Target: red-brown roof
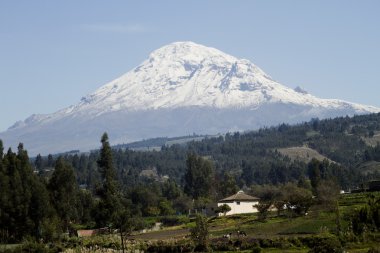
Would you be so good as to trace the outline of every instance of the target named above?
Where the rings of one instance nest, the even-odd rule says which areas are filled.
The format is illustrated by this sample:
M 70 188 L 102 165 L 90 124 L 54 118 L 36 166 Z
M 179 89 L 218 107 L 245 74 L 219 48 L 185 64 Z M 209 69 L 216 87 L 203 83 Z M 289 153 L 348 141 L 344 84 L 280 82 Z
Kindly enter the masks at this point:
M 79 230 L 77 231 L 78 237 L 85 237 L 92 236 L 96 234 L 97 234 L 97 230 Z

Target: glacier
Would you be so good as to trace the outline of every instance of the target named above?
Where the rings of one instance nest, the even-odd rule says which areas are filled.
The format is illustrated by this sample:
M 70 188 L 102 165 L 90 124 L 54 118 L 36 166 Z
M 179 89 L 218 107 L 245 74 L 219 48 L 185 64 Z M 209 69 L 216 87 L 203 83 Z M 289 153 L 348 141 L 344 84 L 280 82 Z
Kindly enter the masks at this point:
M 36 114 L 16 123 L 0 135 L 5 145 L 15 147 L 21 141 L 32 155 L 54 153 L 76 149 L 87 151 L 98 147 L 101 134 L 107 131 L 113 144 L 125 143 L 138 140 L 162 136 L 171 137 L 190 134 L 212 134 L 250 130 L 282 123 L 295 123 L 309 120 L 316 117 L 321 118 L 380 112 L 380 108 L 358 104 L 336 99 L 323 99 L 315 97 L 299 87 L 292 89 L 276 81 L 257 66 L 245 59 L 239 59 L 213 48 L 190 42 L 175 42 L 158 49 L 150 54 L 148 58 L 138 66 L 120 77 L 102 86 L 94 92 L 83 97 L 78 103 L 51 114 L 43 115 Z

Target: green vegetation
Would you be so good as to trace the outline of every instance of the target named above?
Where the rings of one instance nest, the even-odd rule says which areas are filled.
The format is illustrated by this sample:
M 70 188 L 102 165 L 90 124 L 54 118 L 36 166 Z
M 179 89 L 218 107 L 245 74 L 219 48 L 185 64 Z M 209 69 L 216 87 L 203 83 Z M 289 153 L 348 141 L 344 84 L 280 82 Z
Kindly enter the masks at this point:
M 347 117 L 330 120 L 317 120 L 293 126 L 285 124 L 242 134 L 236 133 L 214 138 L 197 139 L 185 145 L 163 146 L 160 152 L 155 151 L 141 152 L 110 147 L 107 134 L 101 137 L 101 149 L 87 154 L 70 153 L 29 159 L 27 152 L 20 143 L 16 154 L 10 148 L 6 154 L 0 141 L 0 243 L 4 244 L 2 251 L 15 251 L 25 246 L 44 252 L 53 252 L 68 248 L 75 249 L 92 245 L 121 250 L 131 247 L 130 237 L 136 238 L 138 242 L 135 246 L 150 252 L 168 252 L 212 249 L 214 252 L 240 250 L 267 252 L 323 252 L 339 251 L 348 248 L 360 251 L 365 247 L 367 251 L 379 242 L 380 195 L 375 192 L 340 195 L 338 191 L 360 188 L 364 191 L 368 180 L 379 179 L 380 145 L 369 145 L 362 138 L 373 138 L 380 129 L 380 114 Z M 216 209 L 213 203 L 234 193 L 239 189 L 260 198 L 257 214 L 216 217 L 208 220 L 200 215 L 194 220 L 193 213 L 202 213 L 213 206 L 213 212 L 226 213 L 227 207 Z M 98 235 L 90 239 L 73 237 L 78 229 L 96 229 Z M 315 150 L 299 158 L 283 150 L 294 150 L 294 147 L 306 147 L 306 151 Z M 135 231 L 153 227 L 161 221 L 164 230 L 138 235 Z M 193 240 L 186 237 L 192 230 Z M 9 244 L 16 244 L 11 250 Z M 236 231 L 245 231 L 238 235 Z
M 364 193 L 340 195 L 338 199 L 341 223 L 340 233 L 337 228 L 337 216 L 335 210 L 327 209 L 320 205 L 316 204 L 311 207 L 308 214 L 295 217 L 271 211 L 265 221 L 261 221 L 257 214 L 249 214 L 217 217 L 208 219 L 202 216 L 197 216 L 196 220 L 183 219 L 181 222 L 192 228 L 183 234 L 178 233 L 184 226 L 164 227 L 161 231 L 138 235 L 133 234 L 134 242 L 126 239 L 125 249 L 142 249 L 148 252 L 180 252 L 189 252 L 195 249 L 210 249 L 214 252 L 236 252 L 236 248 L 243 252 L 341 252 L 345 250 L 349 252 L 377 252 L 369 250 L 377 250 L 380 239 L 379 228 L 357 235 L 351 225 L 353 219 L 360 216 L 353 215 L 354 211 L 368 208 L 380 199 L 380 192 L 375 193 Z M 63 239 L 48 251 L 34 251 L 38 252 L 55 252 L 59 249 L 69 248 L 74 249 L 94 249 L 95 245 L 100 249 L 109 249 L 122 250 L 122 244 L 117 236 L 111 234 L 85 238 L 69 238 Z M 49 247 L 48 246 L 27 242 L 23 247 L 33 247 L 38 249 Z M 247 236 L 241 236 L 237 235 L 237 230 L 246 232 Z M 20 248 L 20 244 L 13 247 L 12 252 L 20 252 L 15 249 Z M 223 235 L 232 233 L 231 238 L 223 238 Z M 190 238 L 184 239 L 185 234 L 192 234 Z M 142 238 L 148 235 L 152 235 L 151 239 Z M 362 225 L 367 225 L 367 219 Z
M 200 251 L 209 251 L 209 227 L 206 216 L 198 215 L 197 214 L 194 227 L 190 229 L 191 237 L 195 245 L 195 250 Z
M 220 206 L 214 211 L 218 214 L 221 213 L 225 216 L 226 216 L 226 213 L 230 211 L 231 211 L 231 207 L 229 205 L 225 204 L 224 204 Z

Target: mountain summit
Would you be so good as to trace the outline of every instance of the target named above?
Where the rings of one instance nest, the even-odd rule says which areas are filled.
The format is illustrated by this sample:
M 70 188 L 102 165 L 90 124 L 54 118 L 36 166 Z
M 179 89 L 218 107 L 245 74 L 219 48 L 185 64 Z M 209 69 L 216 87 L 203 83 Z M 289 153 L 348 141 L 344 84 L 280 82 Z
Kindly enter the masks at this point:
M 79 111 L 84 110 L 97 114 L 120 110 L 141 110 L 167 108 L 175 108 L 189 106 L 199 106 L 219 108 L 240 108 L 245 107 L 256 108 L 266 103 L 274 103 L 281 102 L 320 107 L 339 108 L 344 105 L 363 112 L 376 112 L 377 108 L 359 105 L 338 100 L 332 100 L 320 99 L 308 94 L 299 87 L 293 90 L 275 81 L 258 67 L 247 60 L 235 58 L 216 49 L 189 42 L 175 42 L 159 49 L 150 54 L 149 58 L 133 70 L 103 86 L 93 93 L 83 98 L 80 104 L 74 108 Z
M 151 137 L 183 135 L 192 133 L 209 134 L 251 129 L 286 122 L 291 123 L 303 121 L 315 117 L 319 118 L 378 112 L 379 108 L 361 105 L 334 99 L 320 99 L 299 88 L 291 89 L 275 81 L 257 66 L 245 59 L 239 59 L 215 49 L 191 42 L 175 42 L 152 52 L 147 60 L 122 76 L 101 87 L 93 93 L 83 97 L 79 103 L 52 114 L 44 115 L 33 115 L 24 121 L 18 122 L 6 131 L 0 134 L 6 145 L 16 146 L 18 142 L 23 142 L 32 154 L 60 152 L 75 149 L 87 150 L 98 147 L 98 140 L 103 132 L 107 131 L 115 143 L 127 142 Z

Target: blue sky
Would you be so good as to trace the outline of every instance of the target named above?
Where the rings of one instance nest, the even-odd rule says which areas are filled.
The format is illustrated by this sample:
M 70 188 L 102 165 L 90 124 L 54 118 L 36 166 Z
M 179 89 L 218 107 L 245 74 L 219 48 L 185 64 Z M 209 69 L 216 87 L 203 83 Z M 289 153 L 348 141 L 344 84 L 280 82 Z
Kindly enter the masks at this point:
M 150 52 L 166 44 L 176 41 L 191 41 L 213 47 L 238 57 L 249 59 L 278 81 L 290 87 L 301 86 L 314 95 L 325 98 L 337 98 L 359 103 L 380 106 L 380 1 L 321 0 L 315 1 L 294 0 L 230 1 L 216 0 L 168 1 L 117 1 L 89 0 L 41 1 L 1 0 L 0 5 L 0 91 L 1 97 L 0 116 L 0 131 L 4 130 L 18 120 L 22 120 L 34 113 L 50 113 L 78 102 L 80 98 L 136 66 L 146 58 Z

